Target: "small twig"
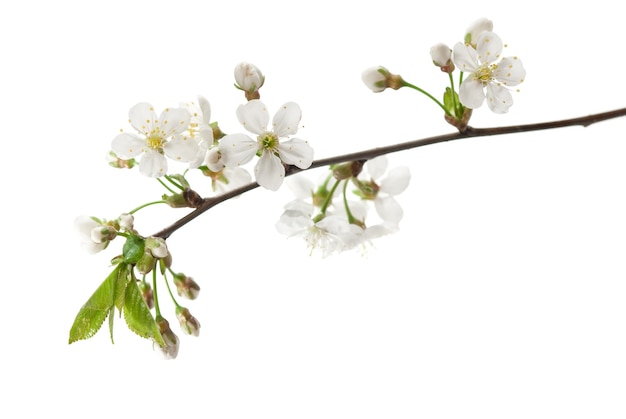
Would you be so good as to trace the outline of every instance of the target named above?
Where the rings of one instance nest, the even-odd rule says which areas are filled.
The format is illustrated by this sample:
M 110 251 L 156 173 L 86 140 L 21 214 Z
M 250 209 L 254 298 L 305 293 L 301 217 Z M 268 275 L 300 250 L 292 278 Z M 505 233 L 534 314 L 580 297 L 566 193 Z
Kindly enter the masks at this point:
M 626 116 L 626 107 L 616 110 L 587 116 L 550 122 L 492 128 L 479 128 L 467 127 L 463 132 L 441 135 L 383 147 L 317 160 L 307 169 L 300 169 L 295 166 L 287 166 L 285 176 L 316 168 L 349 161 L 362 160 L 369 160 L 379 156 L 429 145 L 460 139 L 528 132 L 573 126 L 580 126 L 587 127 L 595 123 L 620 117 Z M 211 198 L 203 198 L 198 204 L 195 210 L 175 222 L 171 225 L 152 236 L 166 239 L 177 230 L 219 203 L 243 194 L 258 187 L 258 183 L 254 182 Z

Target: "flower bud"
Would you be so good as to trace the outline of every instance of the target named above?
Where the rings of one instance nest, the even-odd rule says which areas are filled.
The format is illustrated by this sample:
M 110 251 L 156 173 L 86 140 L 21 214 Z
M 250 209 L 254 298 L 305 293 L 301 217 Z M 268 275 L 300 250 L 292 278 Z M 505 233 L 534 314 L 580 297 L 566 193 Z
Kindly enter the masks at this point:
M 134 217 L 132 214 L 124 213 L 119 216 L 118 221 L 120 227 L 128 231 L 132 231 L 134 227 Z
M 195 317 L 191 315 L 190 311 L 186 308 L 182 307 L 176 307 L 176 316 L 179 321 L 181 329 L 188 335 L 199 336 L 200 323 Z
M 491 20 L 484 18 L 480 18 L 472 23 L 466 30 L 466 34 L 464 38 L 465 43 L 470 45 L 476 49 L 476 42 L 480 34 L 485 31 L 489 32 L 493 32 L 493 23 Z
M 199 285 L 191 278 L 182 273 L 175 273 L 174 276 L 174 283 L 177 289 L 178 295 L 192 300 L 196 299 L 200 291 Z
M 111 150 L 107 155 L 107 161 L 110 166 L 116 168 L 124 168 L 131 169 L 137 164 L 134 158 L 128 160 L 124 160 L 120 158 Z
M 156 259 L 154 257 L 149 251 L 145 251 L 144 253 L 136 264 L 136 268 L 138 272 L 144 275 L 150 272 L 154 269 L 156 263 Z
M 93 242 L 98 244 L 105 243 L 114 239 L 117 234 L 117 230 L 111 226 L 107 225 L 103 225 L 95 227 L 91 230 L 91 239 Z
M 174 334 L 169 325 L 169 322 L 161 316 L 157 316 L 156 321 L 159 331 L 165 343 L 164 347 L 160 345 L 156 342 L 153 343 L 153 349 L 160 352 L 166 359 L 175 359 L 177 356 L 179 348 L 179 341 L 178 337 Z
M 403 87 L 403 80 L 399 75 L 395 75 L 391 73 L 385 68 L 381 66 L 374 67 L 371 67 L 363 71 L 361 76 L 364 83 L 369 89 L 376 93 L 384 91 L 387 87 L 396 90 Z
M 209 149 L 206 155 L 205 160 L 205 164 L 211 172 L 217 173 L 221 171 L 225 166 L 222 159 L 222 155 L 220 151 L 219 146 L 214 146 Z
M 264 83 L 265 78 L 261 71 L 253 64 L 242 62 L 235 67 L 234 74 L 236 82 L 235 87 L 244 91 L 247 100 L 259 99 L 260 95 L 258 91 Z
M 138 286 L 144 301 L 148 307 L 150 309 L 154 308 L 154 294 L 151 285 L 147 282 L 143 281 L 139 281 Z
M 452 51 L 446 44 L 440 43 L 431 47 L 430 52 L 431 57 L 434 64 L 440 68 L 442 72 L 451 73 L 454 71 L 455 67 L 451 59 Z
M 363 168 L 364 162 L 363 160 L 356 160 L 358 161 L 353 161 L 336 165 L 332 169 L 333 175 L 338 181 L 347 179 L 358 176 Z
M 96 228 L 100 228 L 102 224 L 97 218 L 83 215 L 76 218 L 74 222 L 74 227 L 81 243 L 81 247 L 90 253 L 94 254 L 106 248 L 109 242 L 108 241 L 102 242 L 96 242 L 92 240 L 92 231 Z
M 146 248 L 154 257 L 159 259 L 164 258 L 169 254 L 166 243 L 164 239 L 159 237 L 147 237 L 145 244 Z

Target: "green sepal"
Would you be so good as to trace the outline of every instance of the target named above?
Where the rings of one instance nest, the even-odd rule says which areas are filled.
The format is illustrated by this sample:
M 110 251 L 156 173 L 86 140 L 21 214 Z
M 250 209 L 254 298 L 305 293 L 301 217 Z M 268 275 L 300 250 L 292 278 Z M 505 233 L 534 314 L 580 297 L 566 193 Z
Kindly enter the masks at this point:
M 78 312 L 70 331 L 69 342 L 70 344 L 79 340 L 84 340 L 93 337 L 98 331 L 114 306 L 116 289 L 120 271 L 125 269 L 126 264 L 118 264 L 111 273 L 102 283 Z
M 137 235 L 131 235 L 127 238 L 123 248 L 123 253 L 124 261 L 130 264 L 134 264 L 143 256 L 145 247 L 145 240 Z
M 183 189 L 186 189 L 190 187 L 189 183 L 182 174 L 174 174 L 172 175 L 168 175 L 169 178 L 176 180 L 179 182 Z
M 143 338 L 152 339 L 162 346 L 166 345 L 160 333 L 157 324 L 143 298 L 136 281 L 132 281 L 126 286 L 124 306 L 124 317 L 130 330 Z

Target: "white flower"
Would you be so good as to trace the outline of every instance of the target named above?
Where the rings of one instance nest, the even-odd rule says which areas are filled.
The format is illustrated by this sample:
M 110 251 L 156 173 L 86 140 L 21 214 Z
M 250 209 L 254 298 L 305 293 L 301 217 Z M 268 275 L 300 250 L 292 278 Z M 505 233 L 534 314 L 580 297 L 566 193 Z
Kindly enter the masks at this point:
M 197 97 L 198 103 L 192 102 L 188 102 L 181 104 L 190 114 L 190 120 L 187 132 L 189 137 L 198 143 L 198 148 L 195 158 L 189 161 L 189 168 L 197 168 L 204 163 L 207 152 L 214 142 L 213 130 L 210 125 L 211 109 L 210 104 L 207 99 L 199 95 Z
M 275 115 L 272 122 L 272 130 L 268 130 L 269 114 L 264 104 L 259 100 L 251 100 L 244 105 L 240 105 L 237 110 L 237 116 L 241 124 L 250 132 L 257 135 L 256 141 L 245 134 L 235 134 L 227 135 L 220 140 L 220 150 L 225 167 L 236 167 L 247 163 L 259 152 L 260 158 L 254 169 L 256 180 L 259 185 L 271 190 L 277 190 L 283 182 L 285 171 L 283 163 L 297 166 L 302 169 L 307 169 L 313 162 L 313 150 L 306 141 L 296 138 L 281 142 L 280 139 L 296 133 L 301 116 L 301 109 L 296 103 L 290 102 L 283 105 Z
M 139 166 L 141 174 L 151 177 L 159 177 L 167 174 L 167 161 L 164 155 L 174 160 L 188 162 L 196 157 L 198 146 L 197 142 L 181 135 L 189 127 L 190 115 L 188 111 L 182 108 L 165 109 L 158 119 L 152 106 L 147 103 L 139 103 L 131 108 L 129 112 L 129 120 L 131 124 L 141 135 L 122 133 L 115 137 L 112 142 L 112 149 L 119 158 L 126 159 L 131 159 L 143 153 Z
M 465 37 L 464 38 L 465 43 L 469 44 L 476 48 L 477 39 L 482 32 L 493 32 L 493 23 L 491 20 L 484 18 L 480 18 L 475 21 L 467 28 Z
M 489 108 L 496 113 L 506 113 L 513 102 L 512 96 L 507 87 L 517 85 L 524 81 L 526 73 L 520 60 L 516 57 L 507 57 L 495 63 L 500 57 L 503 47 L 501 39 L 495 34 L 491 32 L 482 32 L 478 37 L 476 50 L 468 44 L 458 43 L 454 46 L 453 57 L 454 63 L 461 71 L 469 73 L 462 83 L 459 89 L 459 97 L 462 104 L 468 108 L 474 109 L 480 107 L 486 97 Z
M 311 253 L 315 250 L 321 250 L 323 258 L 324 257 L 350 249 L 357 245 L 361 240 L 363 230 L 359 227 L 348 222 L 347 218 L 336 215 L 328 215 L 319 221 L 315 223 L 311 217 L 313 206 L 302 201 L 296 200 L 288 204 L 276 225 L 277 230 L 282 234 L 292 237 L 300 237 L 304 239 Z
M 384 91 L 388 87 L 387 80 L 387 76 L 389 75 L 389 71 L 385 68 L 381 66 L 377 66 L 373 67 L 370 67 L 364 70 L 361 75 L 362 80 L 367 87 L 371 90 L 376 93 Z
M 235 67 L 234 74 L 236 82 L 236 87 L 249 93 L 255 93 L 264 83 L 264 77 L 261 71 L 253 64 L 242 62 Z
M 102 250 L 107 247 L 109 241 L 95 240 L 92 239 L 92 232 L 97 229 L 100 229 L 104 226 L 93 217 L 83 215 L 75 218 L 74 225 L 75 231 L 79 237 L 81 243 L 81 247 L 89 253 L 94 254 Z
M 378 214 L 382 220 L 393 225 L 397 225 L 401 220 L 403 216 L 403 210 L 394 197 L 400 194 L 407 188 L 410 181 L 410 170 L 405 166 L 397 167 L 389 171 L 385 177 L 384 177 L 388 164 L 387 156 L 380 156 L 367 162 L 366 167 L 372 181 L 377 187 L 377 191 L 374 198 L 374 205 Z

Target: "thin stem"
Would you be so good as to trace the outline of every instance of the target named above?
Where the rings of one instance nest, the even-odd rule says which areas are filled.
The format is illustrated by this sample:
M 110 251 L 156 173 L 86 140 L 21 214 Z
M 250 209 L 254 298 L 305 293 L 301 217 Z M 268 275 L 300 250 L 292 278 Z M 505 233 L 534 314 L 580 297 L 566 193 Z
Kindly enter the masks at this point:
M 165 175 L 164 177 L 171 183 L 180 190 L 183 191 L 184 191 L 185 188 L 172 178 L 171 176 Z
M 152 269 L 153 275 L 153 289 L 154 303 L 156 319 L 157 318 L 161 317 L 161 315 L 158 298 L 156 277 L 156 266 Z
M 416 90 L 425 95 L 435 102 L 446 114 L 452 116 L 442 103 L 429 93 L 422 89 L 417 86 L 414 85 L 403 80 L 402 81 L 402 85 L 405 87 L 409 87 Z
M 348 218 L 348 222 L 351 224 L 354 222 L 355 218 L 352 213 L 351 214 L 350 208 L 346 194 L 347 190 L 348 181 L 345 181 L 342 193 L 343 193 L 343 201 L 346 212 Z
M 177 192 L 172 189 L 166 184 L 165 184 L 161 178 L 157 178 L 157 181 L 172 194 L 177 194 L 175 193 Z
M 155 201 L 151 202 L 141 205 L 130 211 L 129 210 L 129 214 L 133 214 L 139 210 L 143 208 L 147 207 L 151 205 L 166 203 L 166 201 L 162 200 L 158 201 Z
M 285 176 L 291 175 L 315 168 L 322 167 L 349 161 L 362 160 L 368 160 L 383 155 L 449 141 L 462 139 L 537 131 L 574 126 L 580 126 L 587 127 L 595 123 L 620 117 L 626 116 L 626 107 L 616 110 L 587 116 L 549 122 L 503 127 L 478 129 L 468 126 L 465 131 L 425 138 L 398 144 L 317 160 L 307 169 L 300 169 L 294 166 L 287 166 Z M 258 187 L 258 183 L 254 182 L 211 198 L 204 198 L 195 210 L 152 236 L 166 239 L 177 230 L 199 216 L 206 211 L 222 202 L 243 194 Z
M 336 181 L 333 185 L 326 198 L 320 210 L 321 214 L 325 215 L 327 209 L 331 202 L 338 185 L 341 181 Z
M 175 298 L 171 290 L 171 288 L 168 280 L 166 276 L 166 272 L 164 271 L 163 273 L 164 281 L 168 290 L 170 296 L 176 308 L 180 308 L 181 307 Z

